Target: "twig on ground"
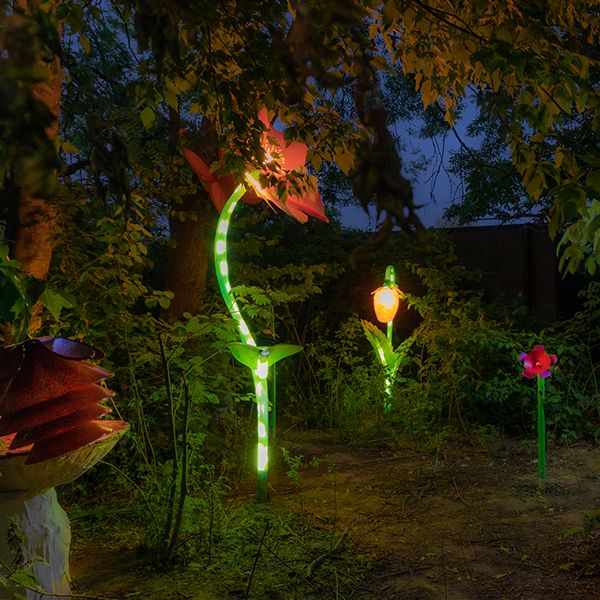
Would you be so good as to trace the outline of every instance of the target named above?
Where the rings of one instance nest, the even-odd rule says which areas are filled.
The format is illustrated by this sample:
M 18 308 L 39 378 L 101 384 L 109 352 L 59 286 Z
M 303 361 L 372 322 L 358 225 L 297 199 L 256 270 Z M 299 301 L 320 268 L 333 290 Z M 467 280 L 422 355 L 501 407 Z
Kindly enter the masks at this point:
M 332 548 L 328 551 L 315 558 L 309 565 L 307 569 L 307 576 L 310 578 L 314 577 L 319 567 L 328 559 L 339 553 L 346 545 L 348 538 L 348 534 L 346 529 L 340 536 Z
M 253 565 L 252 570 L 249 577 L 246 591 L 244 596 L 244 600 L 248 600 L 250 594 L 252 583 L 256 569 L 259 557 L 260 557 L 265 538 L 270 527 L 270 521 L 267 521 L 256 553 Z

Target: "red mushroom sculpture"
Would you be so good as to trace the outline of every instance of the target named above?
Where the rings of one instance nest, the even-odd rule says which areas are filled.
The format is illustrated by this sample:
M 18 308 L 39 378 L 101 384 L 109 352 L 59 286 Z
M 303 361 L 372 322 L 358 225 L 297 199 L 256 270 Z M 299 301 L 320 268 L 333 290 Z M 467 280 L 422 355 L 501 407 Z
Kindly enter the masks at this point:
M 103 357 L 101 352 L 85 344 L 63 338 L 38 338 L 0 349 L 0 496 L 0 558 L 11 553 L 6 546 L 4 530 L 16 524 L 23 533 L 22 555 L 46 592 L 69 593 L 68 559 L 69 533 L 68 519 L 56 501 L 54 487 L 74 480 L 104 457 L 128 428 L 127 422 L 100 419 L 111 411 L 102 403 L 113 394 L 102 384 L 112 374 L 86 361 Z

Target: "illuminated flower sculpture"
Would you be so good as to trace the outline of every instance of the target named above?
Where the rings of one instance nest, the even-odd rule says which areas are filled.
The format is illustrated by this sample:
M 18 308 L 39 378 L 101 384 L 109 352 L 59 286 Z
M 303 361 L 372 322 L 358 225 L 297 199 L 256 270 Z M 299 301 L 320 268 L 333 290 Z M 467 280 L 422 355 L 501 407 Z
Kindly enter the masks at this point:
M 393 321 L 398 310 L 401 293 L 396 284 L 395 268 L 389 264 L 385 270 L 384 285 L 372 292 L 374 308 L 377 320 L 382 323 L 386 324 L 386 335 L 376 326 L 365 320 L 360 320 L 365 334 L 372 345 L 385 370 L 384 385 L 385 400 L 384 409 L 387 414 L 393 410 L 392 398 L 394 381 L 399 367 L 406 358 L 406 348 L 412 341 L 412 337 L 405 341 L 396 351 L 393 347 Z
M 542 486 L 546 475 L 546 451 L 545 412 L 544 408 L 545 398 L 545 380 L 551 376 L 550 367 L 558 361 L 556 355 L 547 353 L 542 345 L 536 345 L 531 352 L 521 354 L 519 360 L 523 363 L 524 369 L 522 375 L 529 379 L 536 378 L 537 382 L 537 416 L 538 438 L 538 477 L 539 485 Z
M 262 187 L 254 174 L 246 172 L 245 178 L 251 189 L 243 187 L 241 200 L 249 204 L 255 204 L 263 200 L 276 207 L 303 223 L 307 222 L 309 215 L 328 223 L 319 193 L 316 189 L 310 189 L 300 196 L 291 192 L 291 187 L 286 180 L 288 172 L 302 170 L 306 161 L 307 145 L 295 141 L 288 144 L 282 134 L 270 125 L 267 112 L 264 108 L 259 114 L 259 119 L 267 129 L 262 135 L 262 144 L 265 154 L 266 161 L 276 167 L 274 171 L 287 188 L 288 196 L 285 202 L 279 199 L 276 188 L 270 187 Z M 193 170 L 199 178 L 209 195 L 218 212 L 222 213 L 227 201 L 236 189 L 234 178 L 229 174 L 224 175 L 212 170 L 201 157 L 190 149 L 184 148 L 183 154 Z
M 232 176 L 224 176 L 212 171 L 203 159 L 191 150 L 184 149 L 184 156 L 204 186 L 220 214 L 217 224 L 214 248 L 215 268 L 221 293 L 229 311 L 238 326 L 241 342 L 230 344 L 229 348 L 235 358 L 252 371 L 257 405 L 257 455 L 258 499 L 263 502 L 267 499 L 266 484 L 268 472 L 268 413 L 269 409 L 267 380 L 270 367 L 280 360 L 302 350 L 302 346 L 282 344 L 269 347 L 257 345 L 242 315 L 232 292 L 227 256 L 227 236 L 230 219 L 239 200 L 253 204 L 262 200 L 282 210 L 304 224 L 310 215 L 328 223 L 319 193 L 313 188 L 300 195 L 296 194 L 287 180 L 288 173 L 304 168 L 307 151 L 307 146 L 299 142 L 286 143 L 282 133 L 271 127 L 266 110 L 262 110 L 258 116 L 266 129 L 262 137 L 262 144 L 270 175 L 275 175 L 288 192 L 286 200 L 282 202 L 275 187 L 261 187 L 258 173 L 245 172 L 244 176 L 245 182 L 235 186 Z
M 520 356 L 520 360 L 523 364 L 525 368 L 522 375 L 528 378 L 533 378 L 538 375 L 543 379 L 547 378 L 551 376 L 550 366 L 556 364 L 557 360 L 556 355 L 552 354 L 550 355 L 546 353 L 542 345 L 536 345 L 530 353 L 524 353 Z

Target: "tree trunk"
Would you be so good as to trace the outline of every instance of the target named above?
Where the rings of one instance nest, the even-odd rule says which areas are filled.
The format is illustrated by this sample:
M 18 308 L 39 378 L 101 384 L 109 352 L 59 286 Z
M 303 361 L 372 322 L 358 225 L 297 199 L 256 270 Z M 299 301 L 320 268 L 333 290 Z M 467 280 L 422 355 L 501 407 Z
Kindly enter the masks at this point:
M 45 590 L 55 594 L 70 594 L 70 586 L 68 561 L 70 541 L 70 528 L 67 515 L 58 503 L 55 490 L 51 489 L 26 501 L 18 500 L 2 502 L 0 525 L 0 555 L 10 559 L 11 550 L 6 546 L 7 530 L 14 525 L 21 541 L 18 552 L 28 565 L 27 569 L 35 576 L 37 582 Z M 13 215 L 9 215 L 13 234 L 11 254 L 19 263 L 22 270 L 34 277 L 43 280 L 47 278 L 53 251 L 57 215 L 55 205 L 47 199 L 33 197 L 26 188 L 19 191 Z M 45 131 L 50 140 L 55 140 L 58 134 L 62 83 L 62 73 L 60 61 L 57 57 L 52 64 L 48 66 L 49 76 L 47 81 L 32 86 L 32 93 L 38 100 L 47 105 L 55 118 L 54 123 Z M 30 329 L 31 334 L 41 327 L 38 304 L 33 308 Z M 27 599 L 46 599 L 50 596 L 25 589 Z M 29 13 L 28 0 L 17 0 L 16 4 L 25 14 Z M 58 0 L 52 3 L 53 8 L 60 4 Z
M 172 206 L 169 218 L 171 242 L 168 257 L 166 287 L 174 293 L 174 297 L 164 316 L 166 320 L 173 322 L 181 318 L 184 313 L 196 314 L 200 311 L 205 299 L 207 278 L 211 261 L 211 248 L 217 217 L 216 212 L 210 203 L 207 193 L 202 189 L 198 193 L 184 196 L 176 205 Z M 209 165 L 217 158 L 216 133 L 212 124 L 204 118 L 201 128 L 202 154 Z M 180 120 L 178 112 L 170 108 L 169 124 L 170 140 L 174 150 L 178 147 Z
M 25 189 L 20 189 L 19 196 L 13 219 L 14 229 L 14 236 L 12 248 L 12 258 L 18 260 L 23 271 L 39 279 L 47 279 L 54 243 L 54 238 L 56 226 L 56 208 L 52 202 L 44 198 L 35 198 Z M 57 137 L 59 128 L 58 119 L 60 111 L 62 78 L 61 62 L 57 59 L 48 67 L 49 77 L 46 82 L 35 84 L 32 88 L 33 95 L 40 101 L 46 104 L 56 119 L 53 125 L 46 130 L 49 139 L 53 140 Z M 34 313 L 31 323 L 31 332 L 39 328 L 41 324 L 39 317 L 34 314 L 39 309 L 34 309 Z M 24 12 L 28 12 L 28 0 L 18 0 L 17 4 Z
M 169 252 L 166 287 L 174 293 L 174 298 L 165 313 L 165 318 L 172 322 L 177 320 L 186 312 L 195 314 L 199 312 L 204 302 L 211 252 L 211 246 L 217 214 L 208 205 L 202 194 L 184 197 L 176 209 L 176 214 L 170 217 L 171 246 Z

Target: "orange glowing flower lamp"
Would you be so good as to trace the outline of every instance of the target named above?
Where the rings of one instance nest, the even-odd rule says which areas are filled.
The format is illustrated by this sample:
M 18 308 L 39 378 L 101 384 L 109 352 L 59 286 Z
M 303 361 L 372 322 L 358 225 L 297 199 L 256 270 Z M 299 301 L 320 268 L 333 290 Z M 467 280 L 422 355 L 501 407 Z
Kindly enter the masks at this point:
M 373 292 L 373 300 L 376 317 L 380 323 L 388 323 L 394 319 L 399 307 L 400 294 L 397 286 L 382 286 Z

